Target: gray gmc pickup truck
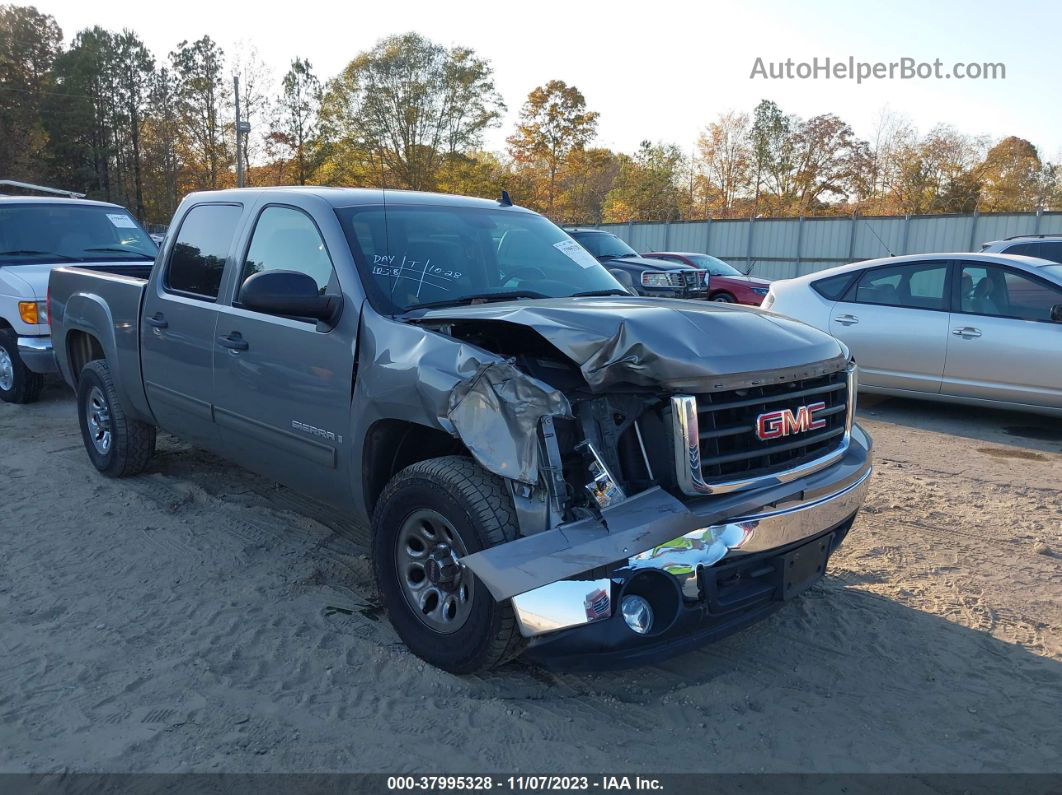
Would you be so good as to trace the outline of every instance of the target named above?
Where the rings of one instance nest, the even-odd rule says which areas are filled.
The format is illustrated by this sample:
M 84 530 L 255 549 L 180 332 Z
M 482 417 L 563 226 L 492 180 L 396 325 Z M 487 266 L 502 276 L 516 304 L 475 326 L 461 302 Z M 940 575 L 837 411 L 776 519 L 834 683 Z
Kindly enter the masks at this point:
M 51 322 L 58 367 L 75 392 L 88 457 L 105 476 L 132 476 L 148 466 L 158 427 L 319 499 L 372 529 L 371 555 L 383 604 L 400 637 L 422 659 L 457 674 L 482 670 L 521 653 L 566 668 L 636 665 L 734 631 L 761 618 L 820 579 L 862 504 L 871 469 L 869 437 L 854 423 L 856 369 L 842 343 L 806 325 L 748 307 L 632 296 L 587 252 L 549 220 L 509 202 L 369 189 L 282 188 L 195 193 L 183 200 L 151 272 L 138 275 L 63 267 L 50 275 Z

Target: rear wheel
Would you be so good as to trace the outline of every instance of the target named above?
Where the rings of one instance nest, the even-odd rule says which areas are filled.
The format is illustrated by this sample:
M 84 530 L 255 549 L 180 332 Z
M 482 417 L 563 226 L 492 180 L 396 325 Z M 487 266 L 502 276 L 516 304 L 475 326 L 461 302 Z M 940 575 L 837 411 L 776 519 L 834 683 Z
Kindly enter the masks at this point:
M 517 538 L 517 526 L 511 500 L 501 479 L 483 470 L 468 457 L 450 456 L 419 462 L 401 471 L 388 483 L 375 510 L 373 520 L 373 560 L 378 587 L 387 613 L 399 636 L 416 655 L 435 666 L 459 675 L 497 666 L 519 653 L 523 645 L 509 601 L 497 603 L 482 582 L 457 562 L 461 557 Z
M 86 450 L 94 466 L 103 474 L 113 477 L 123 477 L 138 474 L 145 468 L 155 449 L 156 427 L 127 417 L 119 401 L 107 361 L 95 360 L 85 365 L 80 375 L 77 392 L 79 419 Z
M 717 302 L 726 303 L 734 303 L 736 302 L 734 297 L 728 293 L 716 293 L 710 300 Z
M 9 331 L 0 331 L 0 400 L 10 403 L 23 404 L 37 401 L 44 383 L 43 375 L 31 371 L 22 361 L 17 348 L 17 338 Z

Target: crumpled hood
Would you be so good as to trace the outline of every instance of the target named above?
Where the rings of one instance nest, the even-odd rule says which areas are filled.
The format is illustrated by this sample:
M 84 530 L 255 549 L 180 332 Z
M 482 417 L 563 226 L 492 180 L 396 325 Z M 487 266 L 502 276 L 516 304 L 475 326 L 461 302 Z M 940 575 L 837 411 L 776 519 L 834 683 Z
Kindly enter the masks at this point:
M 495 303 L 429 310 L 410 319 L 414 322 L 432 324 L 453 321 L 518 324 L 534 330 L 578 366 L 591 390 L 599 393 L 620 385 L 664 388 L 675 391 L 706 392 L 802 378 L 839 369 L 845 365 L 845 352 L 836 339 L 806 324 L 748 307 L 675 299 L 633 297 L 571 298 Z

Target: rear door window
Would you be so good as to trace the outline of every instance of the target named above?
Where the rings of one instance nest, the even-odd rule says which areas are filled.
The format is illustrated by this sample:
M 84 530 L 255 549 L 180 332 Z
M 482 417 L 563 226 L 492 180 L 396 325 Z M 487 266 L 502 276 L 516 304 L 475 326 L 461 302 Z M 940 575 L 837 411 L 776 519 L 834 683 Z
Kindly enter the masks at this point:
M 235 205 L 198 205 L 190 210 L 184 217 L 168 261 L 164 279 L 164 287 L 169 291 L 207 300 L 216 300 L 236 229 L 242 214 L 242 207 Z
M 945 310 L 945 287 L 948 263 L 942 262 L 927 263 L 915 263 L 871 269 L 863 273 L 855 289 L 854 299 L 856 303 L 875 304 L 920 309 Z

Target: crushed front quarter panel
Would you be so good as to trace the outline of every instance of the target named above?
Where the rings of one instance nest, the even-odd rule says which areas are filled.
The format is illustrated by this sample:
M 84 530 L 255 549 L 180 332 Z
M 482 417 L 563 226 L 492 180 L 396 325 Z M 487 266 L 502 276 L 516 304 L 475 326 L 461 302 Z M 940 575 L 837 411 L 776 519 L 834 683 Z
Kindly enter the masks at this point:
M 539 481 L 538 426 L 543 415 L 571 416 L 571 407 L 563 394 L 544 383 L 518 370 L 512 361 L 484 363 L 474 376 L 456 385 L 450 394 L 448 416 L 458 436 L 481 466 L 498 475 L 533 485 Z

